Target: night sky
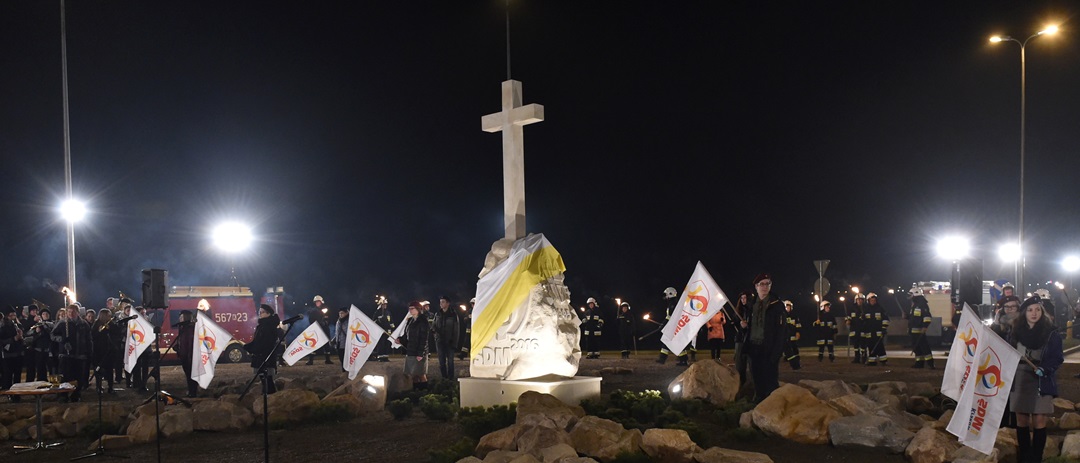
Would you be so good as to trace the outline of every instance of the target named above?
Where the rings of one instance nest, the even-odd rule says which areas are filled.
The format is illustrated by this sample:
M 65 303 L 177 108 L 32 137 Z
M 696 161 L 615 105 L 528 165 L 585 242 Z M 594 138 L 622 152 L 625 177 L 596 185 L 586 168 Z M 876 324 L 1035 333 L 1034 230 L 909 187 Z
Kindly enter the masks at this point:
M 1030 253 L 1028 282 L 1068 278 L 1057 265 L 1064 254 L 1080 252 L 1077 175 L 1080 171 L 1080 28 L 1074 20 L 1080 6 L 1063 2 L 659 2 L 511 1 L 512 78 L 523 82 L 524 102 L 544 104 L 546 121 L 525 127 L 528 232 L 543 232 L 562 254 L 575 307 L 596 296 L 614 316 L 614 297 L 623 297 L 641 312 L 655 310 L 667 285 L 681 289 L 700 259 L 730 296 L 747 288 L 757 272 L 773 272 L 776 291 L 809 314 L 815 259 L 832 259 L 827 275 L 836 287 L 909 287 L 914 280 L 948 279 L 948 264 L 934 255 L 935 239 L 952 232 L 971 236 L 986 279 L 1012 276 L 996 255 L 998 244 L 1017 235 L 1019 198 L 1020 59 L 1016 43 L 989 44 L 994 33 L 1025 37 L 1055 22 L 1063 31 L 1028 42 L 1026 237 Z M 79 297 L 95 308 L 117 292 L 138 293 L 142 268 L 167 268 L 171 285 L 228 285 L 233 265 L 240 283 L 256 290 L 283 285 L 300 305 L 321 293 L 333 308 L 354 303 L 367 310 L 375 294 L 388 294 L 396 310 L 412 299 L 470 298 L 489 245 L 502 235 L 501 135 L 481 132 L 480 117 L 500 109 L 500 82 L 506 79 L 505 4 L 500 0 L 440 2 L 172 2 L 71 0 L 67 6 L 71 152 L 75 195 L 87 200 L 91 214 L 75 228 Z M 34 296 L 56 306 L 62 300 L 47 283 L 66 283 L 65 228 L 55 209 L 64 195 L 60 1 L 0 1 L 0 303 L 23 305 Z M 209 229 L 226 218 L 251 224 L 258 240 L 248 252 L 232 258 L 212 248 Z

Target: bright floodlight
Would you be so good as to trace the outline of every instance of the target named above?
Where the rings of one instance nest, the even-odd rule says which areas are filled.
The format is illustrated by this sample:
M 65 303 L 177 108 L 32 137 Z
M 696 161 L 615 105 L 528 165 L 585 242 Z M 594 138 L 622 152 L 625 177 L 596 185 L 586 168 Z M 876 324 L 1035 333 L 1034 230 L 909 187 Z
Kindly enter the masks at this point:
M 248 247 L 252 240 L 252 234 L 250 228 L 238 222 L 227 222 L 216 227 L 213 231 L 213 240 L 215 245 L 220 249 L 226 252 L 238 252 L 242 251 Z
M 1015 243 L 1005 243 L 1000 246 L 998 252 L 1002 261 L 1007 262 L 1015 262 L 1019 260 L 1021 256 L 1021 253 L 1019 245 Z
M 72 199 L 71 200 L 67 200 L 62 203 L 60 209 L 61 214 L 64 219 L 70 222 L 77 222 L 83 219 L 86 213 L 86 206 L 80 201 Z
M 1061 264 L 1063 270 L 1067 272 L 1075 272 L 1080 270 L 1080 256 L 1071 255 L 1064 258 Z
M 1003 39 L 1002 37 L 998 36 L 993 36 L 988 40 L 993 43 L 998 43 L 1002 41 Z
M 960 237 L 948 237 L 940 240 L 937 245 L 937 254 L 943 258 L 951 260 L 957 260 L 967 256 L 970 248 L 968 240 Z
M 1039 32 L 1039 35 L 1052 35 L 1058 32 L 1059 29 L 1057 25 L 1052 25 L 1050 26 L 1049 26 L 1045 29 Z
M 855 286 L 852 286 L 851 289 L 852 292 L 857 294 L 861 292 L 860 291 L 859 287 Z

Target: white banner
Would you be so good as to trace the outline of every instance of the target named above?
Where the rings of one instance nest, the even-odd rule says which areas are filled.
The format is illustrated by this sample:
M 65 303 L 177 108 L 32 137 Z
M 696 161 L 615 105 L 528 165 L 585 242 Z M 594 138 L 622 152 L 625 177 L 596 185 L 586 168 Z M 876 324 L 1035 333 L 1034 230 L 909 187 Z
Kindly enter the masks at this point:
M 126 339 L 124 351 L 125 356 L 124 361 L 124 368 L 126 372 L 131 373 L 135 367 L 139 356 L 153 343 L 156 338 L 152 324 L 137 312 L 132 311 L 136 318 L 128 321 L 127 325 L 128 329 L 128 335 Z
M 988 455 L 992 452 L 997 436 L 1001 419 L 1006 407 L 1008 396 L 1013 385 L 1020 356 L 1019 352 L 989 329 L 979 340 L 976 375 L 966 382 L 947 430 L 958 437 L 961 443 Z
M 973 309 L 965 303 L 961 315 L 946 363 L 941 389 L 941 393 L 959 402 L 962 390 L 970 373 L 980 341 L 987 329 Z
M 216 362 L 233 338 L 228 332 L 219 326 L 203 313 L 196 316 L 194 345 L 192 360 L 191 379 L 197 382 L 205 390 L 214 378 Z
M 329 341 L 328 337 L 318 323 L 311 323 L 307 328 L 296 337 L 286 350 L 283 359 L 290 367 L 303 357 L 314 352 Z
M 728 299 L 699 260 L 690 279 L 678 301 L 667 324 L 663 327 L 661 341 L 673 352 L 682 352 L 686 345 L 695 339 L 700 328 L 713 316 L 720 311 Z
M 373 351 L 376 345 L 385 335 L 385 331 L 353 304 L 350 309 L 350 313 L 344 348 L 345 355 L 343 365 L 343 369 L 348 372 L 348 376 L 350 380 L 354 379 Z
M 399 342 L 399 338 L 403 335 L 407 324 L 406 322 L 410 316 L 408 313 L 406 316 L 395 328 L 390 337 L 390 341 L 393 348 L 400 348 L 404 346 Z

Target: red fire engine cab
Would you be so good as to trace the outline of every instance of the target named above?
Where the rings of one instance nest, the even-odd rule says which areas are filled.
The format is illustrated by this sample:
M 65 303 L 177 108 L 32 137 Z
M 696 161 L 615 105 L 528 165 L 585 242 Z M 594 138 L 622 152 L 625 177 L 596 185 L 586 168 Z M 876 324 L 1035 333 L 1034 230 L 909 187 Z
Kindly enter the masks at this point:
M 258 304 L 250 288 L 237 286 L 173 286 L 169 289 L 167 309 L 148 309 L 147 314 L 153 324 L 160 327 L 162 352 L 170 346 L 177 336 L 176 324 L 180 322 L 180 312 L 186 310 L 196 313 L 198 317 L 208 317 L 232 335 L 233 339 L 229 344 L 219 361 L 226 363 L 239 363 L 250 359 L 242 347 L 252 340 L 258 320 L 257 312 Z M 273 307 L 280 318 L 284 320 L 284 288 L 269 288 L 260 301 Z M 170 350 L 165 358 L 176 358 L 174 350 Z

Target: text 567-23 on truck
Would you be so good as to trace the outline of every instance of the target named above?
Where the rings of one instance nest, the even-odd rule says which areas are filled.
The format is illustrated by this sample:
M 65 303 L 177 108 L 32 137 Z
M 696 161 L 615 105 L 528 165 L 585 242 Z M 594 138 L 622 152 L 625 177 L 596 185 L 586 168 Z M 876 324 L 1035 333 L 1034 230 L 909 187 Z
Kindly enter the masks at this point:
M 177 325 L 180 321 L 180 312 L 186 310 L 196 313 L 198 317 L 208 317 L 232 335 L 233 339 L 221 357 L 222 362 L 237 363 L 249 360 L 242 346 L 252 340 L 258 320 L 257 313 L 258 303 L 249 287 L 230 286 L 172 286 L 169 290 L 169 307 L 165 309 L 148 310 L 152 324 L 161 328 L 161 347 L 163 351 L 175 340 L 178 330 Z M 261 303 L 274 307 L 279 317 L 284 319 L 283 288 L 278 287 L 264 293 Z M 175 350 L 171 350 L 167 358 L 175 358 Z

